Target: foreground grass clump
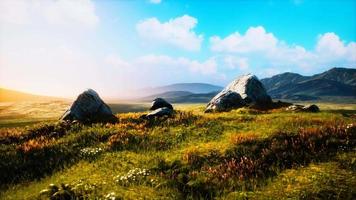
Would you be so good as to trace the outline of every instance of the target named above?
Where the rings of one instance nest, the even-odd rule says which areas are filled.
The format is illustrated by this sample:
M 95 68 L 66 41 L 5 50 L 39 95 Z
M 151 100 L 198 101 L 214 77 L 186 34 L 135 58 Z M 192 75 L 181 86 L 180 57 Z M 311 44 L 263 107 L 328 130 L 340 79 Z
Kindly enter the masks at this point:
M 274 198 L 319 199 L 327 198 L 340 199 L 349 199 L 354 197 L 355 158 L 356 134 L 355 118 L 350 115 L 343 115 L 344 110 L 328 111 L 317 113 L 290 113 L 279 109 L 261 112 L 247 109 L 240 109 L 224 113 L 203 114 L 203 105 L 178 106 L 178 112 L 172 117 L 148 120 L 140 119 L 141 113 L 118 114 L 119 122 L 112 124 L 86 124 L 48 123 L 20 128 L 0 128 L 0 172 L 1 186 L 0 197 L 7 199 L 25 199 L 47 198 L 60 191 L 64 195 L 70 195 L 74 198 L 95 199 L 214 199 L 218 198 L 237 199 L 251 198 L 255 199 Z M 51 183 L 59 189 L 51 193 L 46 191 Z M 356 110 L 347 110 L 346 113 L 356 113 Z M 308 179 L 303 179 L 298 173 L 304 174 Z M 335 182 L 328 181 L 328 177 Z
M 356 193 L 355 189 L 356 185 L 356 170 L 348 170 L 343 167 L 345 164 L 344 160 L 336 159 L 332 161 L 318 164 L 312 164 L 308 166 L 295 169 L 286 170 L 280 174 L 264 188 L 254 193 L 250 193 L 249 196 L 252 199 L 269 199 L 278 196 L 283 199 L 286 199 L 296 197 L 299 199 L 354 199 Z M 355 159 L 355 152 L 350 153 L 343 153 L 337 156 L 345 156 L 350 159 Z M 351 168 L 351 165 L 347 166 Z
M 356 146 L 356 126 L 331 124 L 324 127 L 302 129 L 297 133 L 279 133 L 269 138 L 258 140 L 253 140 L 249 139 L 232 148 L 227 150 L 223 156 L 213 152 L 204 155 L 188 154 L 187 165 L 161 168 L 177 186 L 183 186 L 180 191 L 189 196 L 194 191 L 193 197 L 202 198 L 210 198 L 217 195 L 223 195 L 223 191 L 240 190 L 254 191 L 263 184 L 263 180 L 277 174 L 285 169 L 293 168 L 306 165 L 312 162 L 319 162 L 324 161 L 333 156 L 339 151 L 349 151 Z

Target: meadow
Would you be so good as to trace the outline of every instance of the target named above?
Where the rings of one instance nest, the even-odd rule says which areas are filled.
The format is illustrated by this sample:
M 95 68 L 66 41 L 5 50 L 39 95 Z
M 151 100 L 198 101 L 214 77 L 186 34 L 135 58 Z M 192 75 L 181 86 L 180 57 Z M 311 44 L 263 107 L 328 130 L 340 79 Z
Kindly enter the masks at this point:
M 86 124 L 57 122 L 60 116 L 68 106 L 69 102 L 56 101 L 50 102 L 0 103 L 0 199 L 47 199 L 56 192 L 78 199 L 356 199 L 356 104 L 342 104 L 320 103 L 321 113 L 294 113 L 279 109 L 264 111 L 244 108 L 222 113 L 204 113 L 205 104 L 182 104 L 174 105 L 176 112 L 173 116 L 159 119 L 145 120 L 140 118 L 147 108 L 148 104 L 110 104 L 120 121 L 113 124 Z

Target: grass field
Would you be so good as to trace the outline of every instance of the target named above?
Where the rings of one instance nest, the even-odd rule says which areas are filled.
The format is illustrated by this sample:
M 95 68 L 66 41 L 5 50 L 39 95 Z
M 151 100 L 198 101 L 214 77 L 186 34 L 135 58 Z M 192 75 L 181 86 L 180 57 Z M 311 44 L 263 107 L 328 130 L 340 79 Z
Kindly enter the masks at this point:
M 198 104 L 174 105 L 177 111 L 173 117 L 147 121 L 140 118 L 141 112 L 147 109 L 147 104 L 119 104 L 111 105 L 113 111 L 118 114 L 119 122 L 115 124 L 95 124 L 89 125 L 58 123 L 58 119 L 70 103 L 57 101 L 51 102 L 4 103 L 0 105 L 0 199 L 47 199 L 51 190 L 46 190 L 51 183 L 63 189 L 56 193 L 84 199 L 356 199 L 356 104 L 318 104 L 322 111 L 318 113 L 297 113 L 287 112 L 282 109 L 262 111 L 247 109 L 239 109 L 223 113 L 204 113 L 204 105 Z

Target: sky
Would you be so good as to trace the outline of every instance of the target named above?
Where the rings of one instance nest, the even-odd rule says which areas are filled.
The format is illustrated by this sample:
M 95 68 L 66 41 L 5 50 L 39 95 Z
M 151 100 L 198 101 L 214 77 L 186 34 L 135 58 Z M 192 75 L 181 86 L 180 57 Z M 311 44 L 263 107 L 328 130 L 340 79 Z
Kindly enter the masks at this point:
M 308 75 L 319 73 L 334 67 L 356 68 L 356 0 L 350 0 L 312 0 L 244 0 L 238 1 L 202 0 L 62 0 L 0 0 L 0 87 L 45 95 L 55 96 L 74 97 L 87 88 L 92 88 L 104 97 L 124 97 L 134 93 L 135 89 L 187 82 L 202 82 L 224 86 L 240 75 L 250 73 L 254 74 L 261 79 L 285 72 L 292 72 Z

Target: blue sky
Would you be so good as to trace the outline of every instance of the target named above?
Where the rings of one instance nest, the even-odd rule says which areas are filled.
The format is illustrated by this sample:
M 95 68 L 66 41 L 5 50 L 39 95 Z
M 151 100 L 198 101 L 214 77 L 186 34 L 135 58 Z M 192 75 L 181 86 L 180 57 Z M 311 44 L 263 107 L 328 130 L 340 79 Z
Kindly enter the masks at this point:
M 261 78 L 288 71 L 309 75 L 321 72 L 332 67 L 343 67 L 356 68 L 356 1 L 347 0 L 339 1 L 282 0 L 258 1 L 228 1 L 148 0 L 144 1 L 134 0 L 14 0 L 0 0 L 0 87 L 4 87 L 41 94 L 72 97 L 86 88 L 93 88 L 104 96 L 127 96 L 132 89 L 182 82 L 203 82 L 224 85 L 241 74 L 252 73 Z

